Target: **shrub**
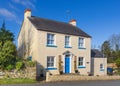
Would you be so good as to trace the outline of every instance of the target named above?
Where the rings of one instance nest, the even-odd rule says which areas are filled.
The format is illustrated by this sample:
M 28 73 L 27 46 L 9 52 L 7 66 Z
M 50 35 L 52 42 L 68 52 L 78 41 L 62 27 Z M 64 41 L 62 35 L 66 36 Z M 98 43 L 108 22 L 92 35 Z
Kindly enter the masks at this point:
M 120 66 L 120 58 L 118 58 L 115 62 L 117 67 L 119 68 Z
M 24 67 L 24 63 L 22 62 L 17 62 L 16 65 L 16 69 L 19 70 L 23 68 Z
M 35 62 L 31 61 L 27 61 L 29 62 L 26 62 L 26 66 L 29 67 L 34 67 L 35 66 Z
M 13 69 L 14 67 L 14 66 L 10 64 L 11 65 L 9 65 L 5 68 L 9 71 Z

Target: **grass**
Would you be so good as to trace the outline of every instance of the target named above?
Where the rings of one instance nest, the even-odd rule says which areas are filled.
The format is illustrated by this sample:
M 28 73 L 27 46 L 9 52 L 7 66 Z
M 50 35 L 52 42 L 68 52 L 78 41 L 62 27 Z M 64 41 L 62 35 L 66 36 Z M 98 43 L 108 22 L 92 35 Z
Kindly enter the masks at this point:
M 37 83 L 37 81 L 32 79 L 24 78 L 2 78 L 4 79 L 0 79 L 0 84 L 26 84 L 33 83 Z

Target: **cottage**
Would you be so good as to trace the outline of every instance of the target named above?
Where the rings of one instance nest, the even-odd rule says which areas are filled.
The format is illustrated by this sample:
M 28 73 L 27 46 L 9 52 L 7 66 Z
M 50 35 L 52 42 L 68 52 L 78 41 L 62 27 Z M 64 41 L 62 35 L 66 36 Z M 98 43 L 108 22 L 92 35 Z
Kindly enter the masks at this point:
M 72 73 L 78 73 L 82 75 L 88 75 L 91 71 L 91 36 L 86 33 L 76 26 L 77 23 L 76 20 L 72 20 L 68 23 L 59 22 L 57 21 L 40 18 L 35 16 L 31 16 L 31 11 L 30 9 L 26 9 L 24 13 L 24 18 L 19 35 L 18 36 L 18 52 L 19 56 L 26 58 L 29 58 L 34 61 L 37 61 L 37 71 L 36 69 L 37 75 L 42 75 L 46 76 L 46 72 L 48 72 L 53 75 L 63 73 L 67 74 Z

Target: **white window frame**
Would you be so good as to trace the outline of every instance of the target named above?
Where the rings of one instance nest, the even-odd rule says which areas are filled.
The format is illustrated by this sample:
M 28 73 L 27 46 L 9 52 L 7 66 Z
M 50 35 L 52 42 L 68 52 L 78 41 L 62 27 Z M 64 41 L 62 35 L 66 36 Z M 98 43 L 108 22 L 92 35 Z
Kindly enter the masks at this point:
M 85 38 L 79 37 L 78 42 L 78 47 L 81 48 L 85 48 Z
M 47 33 L 47 45 L 55 45 L 55 34 L 49 33 Z M 49 41 L 50 41 L 50 42 L 49 43 Z M 53 42 L 52 43 L 52 41 L 53 41 Z
M 104 64 L 101 63 L 100 65 L 100 69 L 101 71 L 104 70 Z
M 85 66 L 85 58 L 83 57 L 78 57 L 78 63 L 78 67 L 81 67 Z M 83 60 L 81 61 L 80 62 L 80 58 L 83 58 Z M 79 65 L 81 62 L 82 62 L 82 65 Z
M 71 47 L 71 37 L 69 36 L 65 36 L 65 47 Z M 66 42 L 68 42 L 68 45 L 66 45 Z M 67 39 L 67 40 L 66 41 L 66 39 Z
M 47 68 L 55 68 L 55 56 L 47 56 Z M 51 61 L 48 61 L 48 57 L 50 60 Z M 50 65 L 51 66 L 48 66 L 48 62 Z M 53 57 L 53 62 L 51 62 L 52 60 Z M 51 65 L 52 64 L 54 65 Z

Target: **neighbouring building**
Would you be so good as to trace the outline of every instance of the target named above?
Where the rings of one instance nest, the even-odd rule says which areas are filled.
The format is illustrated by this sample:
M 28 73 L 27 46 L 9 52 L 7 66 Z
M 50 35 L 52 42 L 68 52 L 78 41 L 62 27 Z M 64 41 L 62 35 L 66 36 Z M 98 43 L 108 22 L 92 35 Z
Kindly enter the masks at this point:
M 108 58 L 104 57 L 103 53 L 96 49 L 92 49 L 91 52 L 91 72 L 94 76 L 99 75 L 97 76 L 102 75 L 107 75 L 107 59 Z
M 67 73 L 65 74 L 72 73 L 78 73 L 84 75 L 88 75 L 91 71 L 91 36 L 86 33 L 76 26 L 77 23 L 76 20 L 72 20 L 68 23 L 59 22 L 57 21 L 40 18 L 35 16 L 31 16 L 31 11 L 30 9 L 26 9 L 24 13 L 24 19 L 22 24 L 21 29 L 18 36 L 18 52 L 19 56 L 30 59 L 37 62 L 37 66 L 36 64 L 37 69 L 36 71 L 38 76 L 42 74 L 42 75 L 46 76 L 46 72 L 48 72 L 53 75 L 63 73 Z

